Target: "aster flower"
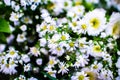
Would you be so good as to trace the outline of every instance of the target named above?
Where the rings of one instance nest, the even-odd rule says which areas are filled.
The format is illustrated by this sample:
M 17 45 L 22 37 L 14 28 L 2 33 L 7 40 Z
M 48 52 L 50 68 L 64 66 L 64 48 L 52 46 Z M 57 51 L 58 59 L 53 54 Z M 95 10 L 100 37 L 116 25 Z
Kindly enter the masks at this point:
M 87 29 L 88 36 L 89 35 L 96 36 L 100 34 L 100 32 L 101 32 L 106 28 L 105 23 L 106 25 L 105 11 L 106 10 L 100 9 L 96 9 L 88 13 L 84 16 L 85 20 L 88 24 L 89 25 Z
M 58 73 L 62 73 L 62 75 L 66 73 L 68 73 L 69 70 L 66 66 L 64 62 L 59 62 L 59 66 L 60 70 L 59 69 Z

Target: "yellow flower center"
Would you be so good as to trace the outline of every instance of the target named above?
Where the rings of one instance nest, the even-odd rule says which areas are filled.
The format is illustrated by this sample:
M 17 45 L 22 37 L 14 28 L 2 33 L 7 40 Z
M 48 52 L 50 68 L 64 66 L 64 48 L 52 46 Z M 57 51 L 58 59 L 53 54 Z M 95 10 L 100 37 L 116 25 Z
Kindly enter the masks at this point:
M 83 30 L 86 30 L 87 27 L 86 24 L 82 24 L 81 27 Z
M 25 19 L 24 17 L 24 22 L 27 23 L 29 22 L 29 18 L 27 16 Z
M 48 29 L 47 28 L 47 26 L 45 25 L 41 28 L 44 30 Z
M 101 47 L 98 45 L 97 45 L 93 47 L 93 51 L 97 53 L 101 52 Z
M 80 48 L 81 47 L 84 47 L 84 44 L 83 43 L 79 43 Z
M 2 59 L 1 63 L 4 64 L 4 59 Z
M 70 47 L 74 47 L 74 43 L 72 42 L 69 43 Z
M 112 33 L 112 35 L 120 35 L 120 22 L 116 22 L 113 26 Z
M 55 28 L 52 24 L 49 28 L 50 31 L 54 30 Z
M 91 26 L 95 29 L 98 29 L 100 25 L 100 23 L 99 19 L 95 18 L 92 18 L 90 21 Z
M 81 5 L 82 2 L 78 0 L 78 1 L 75 2 L 75 6 L 77 6 Z
M 68 3 L 66 2 L 64 2 L 64 6 L 67 7 L 68 5 Z
M 11 54 L 9 55 L 14 55 L 15 54 L 15 50 L 14 52 L 13 50 L 9 52 Z
M 48 72 L 49 75 L 55 74 L 52 72 Z
M 72 22 L 72 24 L 75 28 L 77 25 L 77 23 L 76 22 Z
M 49 3 L 51 4 L 47 5 L 47 9 L 50 10 L 54 9 L 55 5 L 54 3 Z
M 89 80 L 96 80 L 96 74 L 95 73 L 90 71 L 91 72 L 86 72 L 87 76 L 88 74 Z
M 13 17 L 16 19 L 18 19 L 18 16 L 16 15 Z
M 53 59 L 52 61 L 51 59 L 49 62 L 50 65 L 53 65 L 54 63 Z
M 84 80 L 85 76 L 84 78 L 84 75 L 79 75 L 78 80 Z
M 96 65 L 94 65 L 93 68 L 96 69 L 99 67 Z
M 38 2 L 38 0 L 34 0 L 34 2 Z
M 66 40 L 66 36 L 62 35 L 61 38 L 62 40 Z
M 9 68 L 9 64 L 4 65 L 8 68 Z
M 13 60 L 10 64 L 12 65 L 16 63 L 14 62 Z
M 59 47 L 56 49 L 59 51 L 61 51 L 61 48 Z
M 36 48 L 32 48 L 32 52 L 35 54 L 36 54 L 38 50 Z

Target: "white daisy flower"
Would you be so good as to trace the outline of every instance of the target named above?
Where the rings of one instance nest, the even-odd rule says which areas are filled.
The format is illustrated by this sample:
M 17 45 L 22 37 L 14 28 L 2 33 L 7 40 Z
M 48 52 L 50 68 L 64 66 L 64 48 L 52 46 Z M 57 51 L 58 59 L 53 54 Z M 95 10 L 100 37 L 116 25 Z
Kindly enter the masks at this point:
M 107 26 L 106 31 L 107 34 L 112 36 L 116 39 L 120 37 L 120 13 L 113 13 L 110 18 L 110 20 Z
M 32 4 L 31 6 L 31 10 L 34 11 L 37 7 L 37 5 L 36 4 Z
M 31 64 L 26 64 L 28 65 L 24 65 L 24 72 L 27 72 L 31 70 Z
M 78 18 L 82 16 L 83 16 L 84 10 L 84 6 L 80 5 L 82 6 L 78 5 L 80 6 L 75 6 L 69 9 L 67 13 L 67 16 L 70 17 L 74 18 Z
M 99 79 L 106 80 L 113 80 L 113 72 L 107 69 L 103 69 L 105 68 L 101 69 L 101 70 L 100 74 Z
M 19 55 L 18 56 L 18 51 L 16 50 L 12 47 L 11 46 L 7 52 L 9 53 L 5 55 L 7 56 L 5 57 L 9 58 L 13 58 L 14 59 L 18 57 Z
M 83 67 L 87 64 L 88 64 L 89 59 L 88 58 L 87 56 L 83 55 L 78 55 L 81 53 L 79 53 L 76 58 L 76 61 L 74 65 L 72 66 L 78 67 L 76 68 Z
M 19 80 L 26 80 L 26 77 L 24 75 L 20 75 L 18 79 Z
M 87 75 L 84 71 L 80 72 L 76 72 L 74 76 L 71 77 L 71 80 L 89 80 L 89 76 L 88 78 Z
M 14 60 L 12 59 L 11 58 L 7 64 L 7 61 L 4 61 L 3 67 L 4 66 L 2 69 L 2 72 L 6 74 L 10 74 L 11 75 L 17 73 L 17 70 L 14 68 L 18 66 L 16 65 Z
M 24 54 L 24 56 L 23 54 L 21 58 L 22 60 L 23 61 L 26 63 L 30 62 L 30 58 L 27 54 Z
M 62 75 L 66 73 L 68 73 L 69 69 L 67 68 L 65 63 L 63 62 L 59 62 L 59 66 L 60 70 L 59 69 L 58 73 L 62 73 Z
M 106 25 L 105 11 L 103 9 L 96 9 L 92 11 L 87 13 L 84 17 L 86 22 L 87 22 L 89 26 L 88 25 L 87 31 L 88 35 L 96 36 L 100 34 L 100 32 L 102 32 L 106 27 L 105 23 Z
M 33 55 L 37 57 L 40 55 L 40 51 L 35 47 L 31 47 L 30 50 L 29 54 Z
M 56 63 L 57 65 L 58 61 L 56 57 L 50 56 L 49 57 L 48 67 L 53 67 Z
M 90 66 L 91 68 L 91 70 L 95 72 L 96 73 L 97 73 L 101 70 L 103 66 L 102 63 L 97 63 L 97 61 L 96 61 Z
M 45 47 L 46 43 L 47 45 L 47 40 L 45 38 L 41 38 L 40 40 L 39 38 L 40 44 L 40 46 Z
M 88 47 L 88 42 L 86 41 L 86 37 L 84 37 L 77 39 L 77 40 L 75 44 L 76 47 L 80 48 L 80 50 L 83 54 L 84 53 L 87 51 Z
M 69 25 L 73 32 L 77 32 L 77 31 L 79 27 L 79 23 L 78 25 L 79 21 L 78 23 L 77 19 L 73 19 L 72 22 L 69 22 Z
M 60 36 L 61 40 L 66 41 L 64 40 L 69 40 L 70 37 L 68 33 L 62 32 L 62 34 Z
M 96 44 L 98 45 L 91 45 L 88 49 L 87 51 L 89 55 L 90 54 L 92 56 L 97 57 L 95 58 L 100 57 L 101 57 L 105 54 L 104 53 L 100 45 Z
M 25 35 L 26 37 L 26 33 L 21 33 L 23 34 L 18 34 L 17 37 L 16 41 L 19 42 L 24 42 L 26 39 Z
M 23 17 L 21 20 L 23 23 L 29 24 L 32 24 L 33 23 L 32 19 L 28 16 Z
M 44 70 L 48 72 L 47 73 L 53 77 L 56 77 L 56 72 L 58 71 L 54 70 L 50 69 L 52 68 L 47 67 L 46 66 Z
M 56 48 L 52 48 L 49 50 L 52 54 L 56 54 L 58 56 L 62 56 L 65 51 L 62 47 L 58 46 Z
M 18 19 L 20 18 L 24 15 L 21 13 L 16 13 L 12 12 L 10 17 L 10 21 L 14 21 L 13 22 L 20 20 Z

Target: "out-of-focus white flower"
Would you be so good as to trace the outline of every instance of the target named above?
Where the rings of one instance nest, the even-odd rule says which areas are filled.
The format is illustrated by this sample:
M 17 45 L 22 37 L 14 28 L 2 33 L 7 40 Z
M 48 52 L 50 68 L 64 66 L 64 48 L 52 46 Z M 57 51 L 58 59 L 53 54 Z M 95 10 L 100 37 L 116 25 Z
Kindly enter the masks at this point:
M 120 80 L 120 76 L 116 77 L 116 79 L 114 80 Z
M 36 60 L 37 65 L 41 65 L 42 63 L 42 59 L 40 58 Z
M 25 25 L 23 25 L 19 28 L 23 31 L 26 31 L 27 30 L 27 26 Z
M 1 69 L 3 70 L 1 70 L 3 73 L 12 75 L 18 72 L 17 71 L 15 68 L 18 66 L 14 63 L 16 62 L 12 59 L 10 59 L 8 63 L 7 60 L 4 60 L 4 64 L 2 64 Z
M 67 16 L 70 17 L 74 18 L 78 18 L 82 16 L 83 16 L 83 14 L 85 10 L 83 9 L 85 9 L 84 6 L 77 6 L 70 8 L 67 13 Z
M 6 54 L 6 57 L 15 59 L 15 58 L 19 57 L 18 53 L 17 49 L 16 51 L 13 47 L 10 47 L 8 51 L 7 50 L 8 54 Z
M 99 2 L 99 0 L 86 0 L 87 2 L 94 3 L 98 4 Z
M 84 71 L 80 72 L 76 72 L 75 75 L 74 74 L 71 78 L 71 80 L 89 80 L 89 76 L 88 78 L 87 75 Z
M 45 55 L 49 54 L 48 53 L 48 52 L 45 48 L 41 48 L 40 51 L 42 53 Z
M 104 53 L 100 45 L 91 45 L 91 47 L 89 47 L 87 51 L 88 53 L 89 54 L 95 57 L 102 57 Z
M 54 70 L 50 69 L 52 68 L 47 67 L 46 66 L 44 70 L 48 72 L 47 73 L 53 77 L 56 77 L 56 72 L 58 71 Z
M 40 44 L 40 46 L 45 47 L 45 46 L 47 42 L 45 38 L 41 38 L 40 40 L 39 38 Z
M 20 75 L 17 80 L 19 79 L 20 80 L 26 80 L 26 77 L 24 75 Z
M 50 51 L 52 54 L 56 54 L 58 56 L 62 56 L 64 52 L 65 52 L 63 48 L 59 46 L 55 47 L 57 48 L 51 48 Z
M 99 79 L 106 80 L 113 80 L 113 75 L 112 71 L 111 71 L 107 69 L 103 69 L 105 68 L 101 69 L 101 70 L 100 74 Z
M 102 63 L 97 63 L 97 61 L 95 61 L 91 66 L 91 70 L 95 72 L 95 73 L 99 73 L 99 72 L 102 68 L 103 67 Z
M 33 23 L 32 19 L 28 16 L 24 17 L 21 19 L 22 22 L 28 24 L 32 24 Z
M 27 79 L 29 80 L 39 80 L 37 78 L 31 77 L 29 78 Z
M 58 73 L 62 73 L 62 75 L 66 73 L 68 73 L 69 70 L 66 66 L 64 62 L 59 62 L 59 66 L 60 70 L 59 69 Z
M 117 54 L 120 55 L 120 51 L 117 51 Z
M 23 34 L 18 34 L 17 37 L 16 41 L 19 42 L 24 42 L 26 40 L 25 33 L 21 33 Z
M 29 54 L 33 55 L 37 57 L 41 54 L 40 53 L 39 49 L 38 49 L 35 47 L 31 47 L 30 50 Z
M 24 65 L 24 72 L 27 72 L 31 70 L 31 64 L 26 64 L 28 65 Z
M 77 55 L 75 64 L 72 66 L 78 67 L 76 68 L 80 67 L 84 67 L 87 63 L 88 64 L 89 59 L 88 58 L 87 56 L 81 55 Z
M 11 2 L 11 0 L 4 0 L 4 3 L 8 6 L 10 6 Z
M 31 10 L 33 10 L 34 11 L 37 7 L 38 6 L 34 4 L 31 6 Z
M 120 13 L 113 13 L 110 18 L 110 20 L 107 26 L 107 27 L 106 31 L 107 35 L 111 35 L 112 36 L 116 39 L 120 37 Z
M 5 44 L 0 44 L 0 53 L 3 52 L 6 46 Z
M 49 57 L 48 67 L 53 67 L 56 63 L 57 65 L 58 61 L 56 57 L 50 56 Z
M 30 61 L 30 57 L 27 55 L 22 55 L 22 58 L 21 59 L 26 63 L 28 63 Z
M 22 13 L 18 13 L 12 12 L 10 17 L 10 21 L 13 21 L 14 22 L 19 20 L 21 16 L 22 18 L 23 14 Z
M 119 57 L 116 64 L 116 67 L 120 69 L 120 57 Z

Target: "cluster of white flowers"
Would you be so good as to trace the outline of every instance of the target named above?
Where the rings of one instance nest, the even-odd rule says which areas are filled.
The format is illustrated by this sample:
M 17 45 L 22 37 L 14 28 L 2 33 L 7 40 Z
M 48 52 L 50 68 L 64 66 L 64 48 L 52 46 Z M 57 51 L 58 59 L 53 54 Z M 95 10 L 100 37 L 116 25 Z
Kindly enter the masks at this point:
M 107 11 L 103 8 L 95 8 L 91 10 L 88 10 L 90 6 L 95 4 L 99 4 L 100 0 L 4 0 L 3 2 L 6 6 L 11 8 L 11 12 L 9 16 L 9 22 L 12 29 L 12 33 L 7 39 L 7 46 L 0 43 L 0 72 L 7 74 L 12 75 L 18 74 L 19 75 L 13 79 L 16 80 L 33 80 L 46 79 L 53 78 L 63 80 L 101 80 L 114 80 L 116 77 L 116 80 L 120 80 L 120 51 L 118 48 L 118 44 L 116 40 L 120 38 L 120 12 L 113 12 L 108 15 Z M 87 6 L 86 5 L 91 5 Z

